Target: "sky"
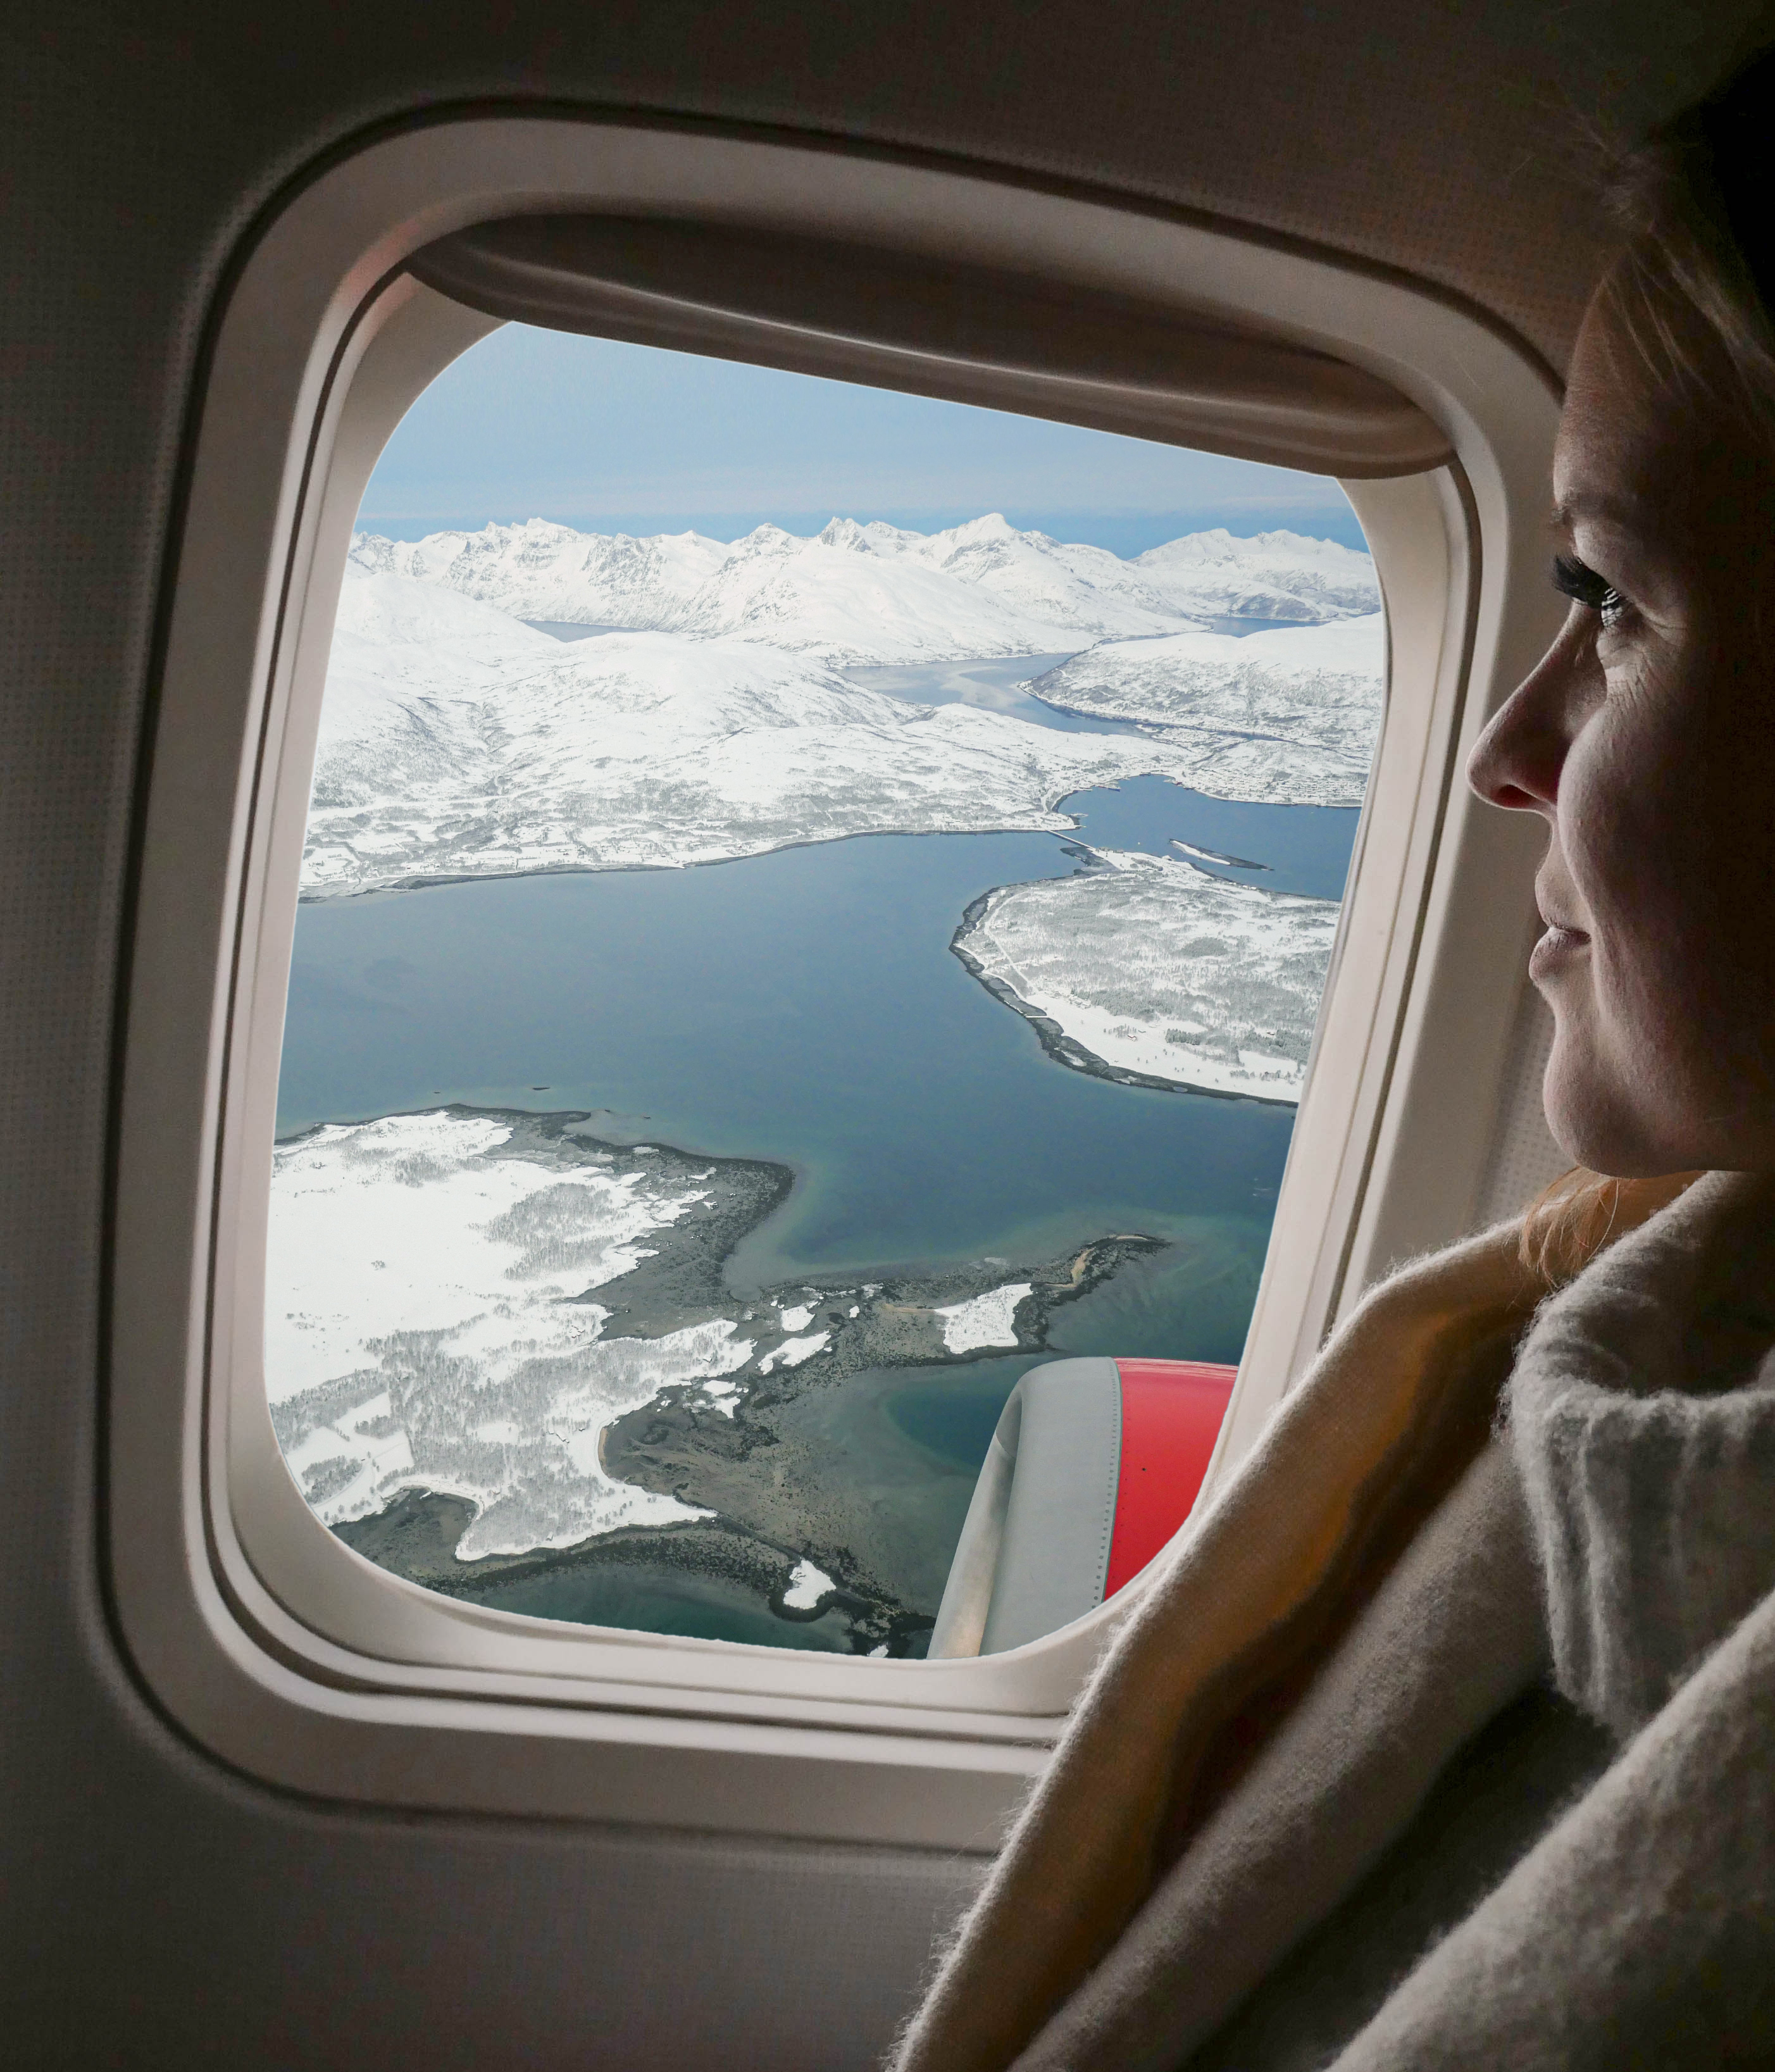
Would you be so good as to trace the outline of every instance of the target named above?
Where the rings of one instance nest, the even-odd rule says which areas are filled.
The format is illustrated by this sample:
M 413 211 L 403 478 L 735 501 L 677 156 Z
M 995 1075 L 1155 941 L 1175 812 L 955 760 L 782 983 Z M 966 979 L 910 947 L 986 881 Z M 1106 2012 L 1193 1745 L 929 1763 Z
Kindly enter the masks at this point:
M 645 534 L 690 529 L 728 541 L 767 521 L 807 535 L 836 515 L 931 532 L 996 510 L 1017 526 L 1132 555 L 1182 533 L 1218 525 L 1241 536 L 1280 528 L 1363 545 L 1351 508 L 1332 479 L 999 412 L 682 353 L 512 325 L 487 336 L 448 368 L 415 403 L 382 455 L 361 505 L 359 528 L 399 539 L 541 516 L 586 531 Z

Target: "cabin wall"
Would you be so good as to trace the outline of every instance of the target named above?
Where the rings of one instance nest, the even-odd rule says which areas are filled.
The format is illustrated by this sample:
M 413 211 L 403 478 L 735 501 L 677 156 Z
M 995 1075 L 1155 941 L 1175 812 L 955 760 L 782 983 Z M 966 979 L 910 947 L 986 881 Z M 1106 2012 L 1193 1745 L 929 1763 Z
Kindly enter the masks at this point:
M 364 1813 L 275 1797 L 183 1745 L 133 1681 L 110 1634 L 102 1597 L 97 1478 L 107 1089 L 131 798 L 180 431 L 206 302 L 243 212 L 236 190 L 266 185 L 270 154 L 253 147 L 213 81 L 163 48 L 84 46 L 67 35 L 37 60 L 22 120 L 5 138 L 6 438 L 0 466 L 0 643 L 6 680 L 0 734 L 0 1314 L 5 1335 L 0 1379 L 0 2057 L 10 2064 L 568 2066 L 863 2066 L 882 2049 L 940 1926 L 970 1889 L 976 1868 L 935 1856 Z

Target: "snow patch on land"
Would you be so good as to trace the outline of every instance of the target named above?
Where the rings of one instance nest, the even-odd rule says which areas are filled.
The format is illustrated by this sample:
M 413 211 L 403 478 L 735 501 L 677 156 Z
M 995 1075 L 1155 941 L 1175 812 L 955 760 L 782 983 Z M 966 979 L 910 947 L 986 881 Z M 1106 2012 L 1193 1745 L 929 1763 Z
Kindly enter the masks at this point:
M 778 1350 L 775 1359 L 784 1367 L 797 1367 L 820 1352 L 830 1341 L 831 1331 L 822 1331 L 788 1340 Z
M 812 1610 L 838 1589 L 836 1581 L 805 1556 L 796 1563 L 783 1594 L 783 1602 L 789 1610 Z
M 957 941 L 982 971 L 1103 1063 L 1185 1086 L 1284 1101 L 1298 1101 L 1336 931 L 1339 903 L 1227 882 L 1185 862 L 1128 852 L 1103 852 L 1103 868 L 1067 878 L 1003 887 L 990 895 Z
M 1032 1293 L 1032 1283 L 1005 1285 L 958 1304 L 937 1309 L 932 1313 L 939 1321 L 946 1350 L 954 1354 L 987 1347 L 1017 1343 L 1013 1320 L 1017 1305 Z
M 779 1366 L 787 1369 L 799 1366 L 822 1350 L 830 1340 L 832 1334 L 828 1330 L 787 1340 L 759 1362 L 758 1370 L 760 1375 L 767 1375 Z
M 603 1336 L 608 1311 L 577 1298 L 648 1256 L 642 1240 L 705 1198 L 700 1193 L 663 1194 L 642 1175 L 548 1164 L 508 1153 L 511 1129 L 495 1118 L 435 1112 L 323 1128 L 275 1150 L 267 1264 L 266 1385 L 285 1457 L 314 1509 L 330 1525 L 379 1511 L 403 1488 L 419 1487 L 469 1498 L 477 1512 L 457 1550 L 460 1559 L 568 1545 L 620 1525 L 657 1525 L 703 1514 L 607 1476 L 598 1460 L 604 1427 L 672 1385 L 716 1379 L 745 1364 L 752 1346 L 721 1318 L 646 1341 Z

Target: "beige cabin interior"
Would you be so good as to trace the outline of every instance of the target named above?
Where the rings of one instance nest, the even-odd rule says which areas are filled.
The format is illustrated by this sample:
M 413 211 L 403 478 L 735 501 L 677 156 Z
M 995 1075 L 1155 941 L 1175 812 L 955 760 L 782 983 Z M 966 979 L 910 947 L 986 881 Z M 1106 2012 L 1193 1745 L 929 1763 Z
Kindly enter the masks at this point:
M 1564 359 L 1609 242 L 1591 191 L 1600 146 L 1688 102 L 1756 38 L 1751 6 L 1259 0 L 1236 7 L 914 1 L 334 7 L 67 5 L 9 10 L 0 580 L 0 1167 L 4 1294 L 0 1428 L 0 2061 L 23 2066 L 697 2068 L 842 2072 L 875 2064 L 1059 1723 L 1100 1633 L 992 1663 L 895 1664 L 861 1696 L 811 1661 L 717 1671 L 692 1651 L 555 1652 L 374 1591 L 310 1547 L 228 1411 L 253 1319 L 255 1003 L 281 985 L 305 787 L 275 756 L 309 724 L 356 491 L 401 412 L 455 352 L 512 312 L 1255 453 L 1309 452 L 1344 479 L 1377 552 L 1394 643 L 1390 745 L 1366 812 L 1362 878 L 1220 1470 L 1228 1470 L 1341 1309 L 1393 1259 L 1512 1210 L 1555 1169 L 1536 1091 L 1544 1030 L 1518 979 L 1532 918 L 1533 837 L 1467 809 L 1460 758 L 1554 623 L 1539 510 Z M 544 217 L 578 223 L 548 282 L 511 282 L 530 245 L 484 226 Z M 610 217 L 669 226 L 616 264 L 596 229 Z M 995 282 L 1000 323 L 958 328 Z

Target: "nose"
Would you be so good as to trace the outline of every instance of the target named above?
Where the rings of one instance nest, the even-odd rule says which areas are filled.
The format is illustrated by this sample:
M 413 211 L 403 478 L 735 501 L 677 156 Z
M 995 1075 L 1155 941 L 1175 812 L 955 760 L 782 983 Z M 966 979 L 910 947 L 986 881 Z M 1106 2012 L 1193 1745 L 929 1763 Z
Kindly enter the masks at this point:
M 1561 632 L 1535 668 L 1494 716 L 1473 748 L 1468 765 L 1469 783 L 1481 797 L 1502 808 L 1539 812 L 1551 817 L 1556 801 L 1561 771 L 1578 722 L 1578 708 L 1588 706 L 1588 678 L 1596 672 L 1588 616 L 1575 607 Z

